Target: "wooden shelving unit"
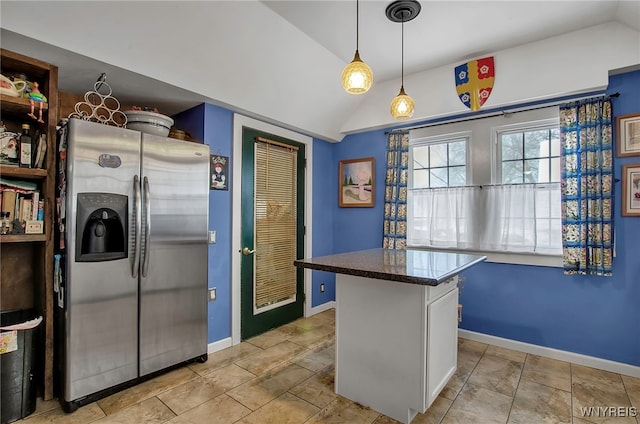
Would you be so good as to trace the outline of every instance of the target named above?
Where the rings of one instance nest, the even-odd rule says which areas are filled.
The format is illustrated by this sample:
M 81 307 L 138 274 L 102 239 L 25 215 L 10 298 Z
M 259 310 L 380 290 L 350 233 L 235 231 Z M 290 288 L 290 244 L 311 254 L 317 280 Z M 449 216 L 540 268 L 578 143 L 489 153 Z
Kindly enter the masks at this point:
M 20 309 L 35 309 L 44 319 L 39 331 L 41 338 L 40 344 L 38 386 L 45 401 L 53 398 L 53 373 L 54 339 L 53 311 L 54 307 L 53 282 L 54 226 L 56 146 L 56 126 L 58 118 L 58 68 L 45 62 L 0 48 L 2 74 L 6 76 L 16 73 L 24 74 L 28 80 L 38 82 L 40 91 L 48 98 L 43 108 L 44 123 L 40 123 L 27 116 L 31 109 L 28 99 L 4 95 L 0 95 L 0 108 L 2 119 L 9 131 L 20 133 L 20 124 L 27 123 L 41 132 L 47 134 L 47 150 L 43 169 L 21 168 L 0 164 L 0 176 L 8 179 L 27 180 L 37 183 L 41 198 L 44 202 L 44 234 L 13 234 L 0 236 L 0 310 L 5 311 Z

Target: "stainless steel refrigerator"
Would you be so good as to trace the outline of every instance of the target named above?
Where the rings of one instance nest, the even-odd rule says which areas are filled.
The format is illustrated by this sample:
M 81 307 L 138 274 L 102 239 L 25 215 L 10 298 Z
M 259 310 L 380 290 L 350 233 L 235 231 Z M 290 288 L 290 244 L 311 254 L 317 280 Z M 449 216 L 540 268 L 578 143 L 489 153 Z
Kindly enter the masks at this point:
M 207 145 L 161 137 L 71 118 L 61 133 L 66 149 L 66 180 L 63 260 L 64 277 L 57 288 L 58 306 L 59 349 L 60 396 L 64 409 L 69 412 L 84 404 L 136 383 L 183 362 L 194 360 L 206 361 L 207 355 L 207 244 L 209 201 L 209 149 Z

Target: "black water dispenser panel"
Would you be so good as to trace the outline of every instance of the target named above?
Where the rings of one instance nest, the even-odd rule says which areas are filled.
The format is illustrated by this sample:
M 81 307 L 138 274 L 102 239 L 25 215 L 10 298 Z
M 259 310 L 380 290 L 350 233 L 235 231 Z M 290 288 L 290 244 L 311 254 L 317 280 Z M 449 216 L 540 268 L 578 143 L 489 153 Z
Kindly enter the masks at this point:
M 75 258 L 77 262 L 97 262 L 127 258 L 128 224 L 127 220 L 128 210 L 128 197 L 124 195 L 104 193 L 79 193 L 77 197 L 76 240 Z

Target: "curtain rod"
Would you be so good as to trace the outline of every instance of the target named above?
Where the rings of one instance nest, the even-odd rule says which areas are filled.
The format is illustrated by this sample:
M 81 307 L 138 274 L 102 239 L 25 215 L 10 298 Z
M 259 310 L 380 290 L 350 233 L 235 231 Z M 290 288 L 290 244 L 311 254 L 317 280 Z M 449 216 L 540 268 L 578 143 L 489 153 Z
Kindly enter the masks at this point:
M 608 95 L 604 93 L 585 95 L 580 97 L 562 98 L 551 99 L 545 102 L 536 104 L 536 106 L 515 106 L 508 108 L 488 110 L 481 115 L 466 117 L 468 118 L 456 118 L 414 126 L 399 128 L 389 131 L 385 131 L 384 134 L 389 134 L 442 125 L 454 123 L 464 122 L 503 115 L 508 116 L 513 113 L 523 112 L 528 111 L 541 109 L 575 101 L 598 97 L 603 97 L 616 98 L 620 96 L 619 91 Z

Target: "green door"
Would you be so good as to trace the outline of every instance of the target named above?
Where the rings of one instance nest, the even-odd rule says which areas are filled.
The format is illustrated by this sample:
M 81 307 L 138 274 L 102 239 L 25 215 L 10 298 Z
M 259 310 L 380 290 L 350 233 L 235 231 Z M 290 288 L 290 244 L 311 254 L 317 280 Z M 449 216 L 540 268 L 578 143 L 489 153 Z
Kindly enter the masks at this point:
M 304 257 L 304 225 L 305 145 L 300 143 L 243 126 L 242 147 L 241 230 L 241 340 L 246 339 L 295 320 L 303 316 L 304 300 L 303 270 L 295 267 L 293 261 Z

